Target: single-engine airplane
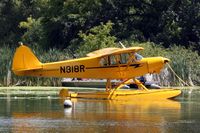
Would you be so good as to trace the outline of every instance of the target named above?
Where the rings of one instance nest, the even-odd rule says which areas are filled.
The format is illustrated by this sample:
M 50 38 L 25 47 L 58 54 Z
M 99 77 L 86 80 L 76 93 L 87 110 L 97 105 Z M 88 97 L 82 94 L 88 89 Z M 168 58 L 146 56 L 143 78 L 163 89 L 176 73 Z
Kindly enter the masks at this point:
M 169 59 L 162 57 L 152 57 L 144 58 L 136 52 L 144 49 L 141 47 L 117 48 L 104 48 L 87 54 L 87 57 L 62 61 L 47 63 L 41 63 L 38 59 L 28 47 L 22 44 L 20 47 L 18 47 L 14 55 L 12 67 L 13 72 L 17 75 L 22 76 L 52 77 L 58 77 L 81 78 L 107 79 L 106 87 L 105 91 L 95 92 L 76 92 L 78 93 L 73 92 L 69 93 L 67 92 L 66 96 L 73 98 L 84 98 L 107 99 L 136 99 L 140 98 L 145 99 L 163 99 L 172 98 L 177 96 L 182 92 L 177 89 L 160 89 L 150 90 L 145 87 L 136 77 L 141 76 L 148 73 L 159 73 L 166 63 L 169 62 Z M 134 82 L 140 88 L 137 90 L 120 90 L 121 87 L 129 83 Z M 114 87 L 110 84 L 112 79 L 118 79 L 119 83 Z M 62 89 L 60 94 L 64 93 Z

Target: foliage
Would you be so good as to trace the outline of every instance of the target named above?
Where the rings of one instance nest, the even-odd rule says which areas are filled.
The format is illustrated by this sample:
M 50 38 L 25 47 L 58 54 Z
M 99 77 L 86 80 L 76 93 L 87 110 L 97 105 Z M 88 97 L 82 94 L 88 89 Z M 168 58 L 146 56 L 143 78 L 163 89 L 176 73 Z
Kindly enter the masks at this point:
M 2 56 L 0 61 L 6 63 L 2 65 L 2 69 L 4 70 L 12 55 L 12 49 L 16 48 L 19 41 L 29 44 L 36 49 L 46 49 L 43 52 L 49 49 L 52 53 L 61 50 L 67 48 L 67 52 L 73 55 L 77 52 L 81 55 L 93 50 L 114 45 L 115 41 L 127 40 L 127 46 L 130 46 L 131 42 L 138 42 L 135 44 L 147 47 L 148 51 L 144 51 L 144 55 L 150 56 L 157 55 L 164 56 L 170 58 L 175 62 L 171 64 L 178 74 L 186 73 L 181 77 L 186 80 L 190 78 L 197 83 L 199 75 L 199 58 L 198 54 L 200 53 L 200 22 L 200 1 L 184 0 L 180 0 L 176 1 L 172 0 L 118 0 L 69 0 L 65 1 L 61 0 L 1 0 L 0 3 L 0 51 Z M 0 72 L 5 76 L 6 74 L 2 71 Z M 176 58 L 171 55 L 176 54 Z M 45 55 L 40 58 L 46 58 Z
M 149 57 L 158 56 L 166 57 L 169 51 L 161 45 L 157 45 L 151 42 L 140 43 L 136 42 L 132 42 L 131 44 L 131 41 L 129 46 L 137 46 L 142 47 L 145 49 L 139 52 L 145 57 Z
M 84 33 L 80 32 L 79 35 L 83 40 L 83 42 L 77 51 L 82 56 L 88 53 L 99 49 L 102 48 L 115 46 L 115 43 L 116 37 L 110 35 L 111 29 L 112 31 L 112 25 L 114 25 L 110 22 L 108 22 L 104 25 L 102 22 L 100 26 L 97 26 L 92 28 L 86 33 Z
M 20 36 L 22 35 L 21 32 L 21 31 L 18 27 L 19 22 L 23 19 L 23 16 L 19 14 L 22 12 L 16 7 L 14 2 L 9 0 L 3 0 L 1 1 L 0 2 L 0 35 L 0 44 L 3 45 L 8 44 L 12 44 L 18 41 Z
M 78 35 L 81 30 L 84 34 L 93 27 L 100 25 L 102 23 L 106 23 L 110 20 L 113 24 L 112 30 L 109 35 L 117 37 L 117 41 L 126 39 L 127 40 L 133 40 L 139 42 L 144 42 L 149 41 L 168 47 L 173 46 L 173 44 L 181 45 L 187 48 L 191 48 L 199 51 L 200 29 L 199 19 L 200 7 L 200 1 L 182 0 L 183 1 L 161 0 L 157 1 L 153 0 L 140 0 L 126 1 L 118 0 L 120 1 L 108 0 L 70 0 L 66 1 L 60 0 L 32 0 L 34 1 L 22 0 L 12 1 L 2 0 L 0 3 L 0 24 L 2 25 L 0 28 L 0 40 L 1 44 L 16 45 L 19 40 L 21 39 L 27 43 L 31 42 L 42 45 L 45 49 L 52 48 L 60 48 L 60 49 L 68 47 L 73 51 L 80 45 L 80 36 Z M 25 22 L 33 25 L 30 27 L 25 27 L 21 24 Z
M 1 0 L 0 3 L 0 45 L 8 45 L 13 47 L 17 46 L 19 41 L 21 41 L 21 36 L 27 31 L 25 30 L 20 28 L 19 25 L 20 22 L 26 20 L 29 16 L 33 16 L 34 18 L 38 18 L 41 13 L 41 8 L 42 10 L 45 6 L 48 0 L 41 0 L 37 1 L 33 0 Z M 34 35 L 35 34 L 31 35 L 34 36 Z
M 197 52 L 190 49 L 187 49 L 183 47 L 177 46 L 174 45 L 174 46 L 169 49 L 168 56 L 172 61 L 171 65 L 178 75 L 180 75 L 181 78 L 190 84 L 191 80 L 196 84 L 199 84 L 199 78 L 198 78 L 200 74 L 200 58 Z M 177 56 L 174 56 L 175 55 Z
M 19 27 L 27 30 L 22 37 L 22 42 L 26 42 L 28 44 L 36 44 L 40 43 L 38 44 L 43 45 L 45 42 L 45 34 L 43 28 L 43 26 L 41 24 L 41 20 L 40 18 L 38 19 L 37 20 L 31 17 L 29 17 L 28 16 L 27 21 L 21 21 L 19 25 Z
M 130 40 L 129 44 L 126 42 L 123 43 L 128 47 L 129 46 L 140 46 L 145 48 L 145 49 L 139 52 L 139 53 L 145 57 L 154 56 L 161 56 L 166 57 L 170 59 L 170 64 L 174 70 L 183 80 L 189 84 L 194 83 L 195 85 L 199 85 L 200 84 L 199 80 L 200 72 L 200 58 L 197 52 L 190 50 L 192 49 L 187 49 L 183 47 L 177 46 L 175 45 L 167 49 L 161 46 L 158 46 L 153 43 L 148 42 L 146 43 L 142 43 L 132 42 L 132 44 Z M 22 82 L 25 81 L 26 85 L 30 85 L 59 86 L 60 84 L 61 79 L 59 78 L 45 78 L 27 77 L 23 77 L 15 76 L 12 72 L 10 81 L 8 81 L 9 79 L 9 71 L 11 71 L 11 62 L 13 57 L 14 51 L 8 47 L 4 47 L 0 49 L 0 54 L 2 55 L 0 58 L 0 65 L 1 63 L 0 74 L 2 75 L 0 78 L 0 84 L 5 85 L 14 85 L 18 82 Z M 65 60 L 73 57 L 67 49 L 61 50 L 56 49 L 54 48 L 47 51 L 45 51 L 40 48 L 36 47 L 32 47 L 34 52 L 41 62 L 49 62 L 61 60 Z M 175 76 L 171 75 L 168 79 L 170 83 L 170 85 L 180 85 L 178 80 Z M 164 75 L 160 76 L 160 80 L 162 80 L 163 76 Z M 83 51 L 80 52 L 83 53 Z
M 12 72 L 10 76 L 9 73 L 13 71 L 11 69 L 13 54 L 14 56 L 14 50 L 6 46 L 5 46 L 0 49 L 0 55 L 3 55 L 1 56 L 0 57 L 0 65 L 1 63 L 0 72 L 0 84 L 4 85 L 5 86 L 14 85 L 18 83 L 18 82 L 21 83 L 25 82 L 25 85 L 36 85 L 53 86 L 57 86 L 61 85 L 61 79 L 59 78 L 49 78 L 31 77 L 23 77 L 17 76 L 13 73 Z M 44 62 L 48 62 L 64 60 L 71 58 L 71 55 L 67 53 L 69 52 L 66 50 L 50 49 L 49 51 L 45 51 L 40 48 L 36 47 L 32 47 L 33 49 L 33 50 L 40 61 L 46 63 Z
M 160 56 L 165 57 L 170 59 L 170 64 L 172 68 L 180 77 L 182 79 L 186 82 L 191 85 L 194 84 L 198 85 L 200 84 L 199 80 L 200 72 L 200 57 L 197 52 L 190 49 L 187 49 L 183 47 L 175 45 L 167 49 L 161 46 L 158 46 L 153 43 L 148 42 L 146 43 L 135 43 L 135 42 L 130 45 L 132 46 L 140 46 L 144 48 L 144 50 L 140 52 L 144 57 L 155 56 Z M 171 85 L 181 85 L 177 83 L 180 82 L 172 73 L 170 70 L 169 70 L 173 76 L 169 77 L 172 79 L 170 79 Z
M 0 76 L 1 74 L 0 79 L 0 84 L 7 85 L 7 78 L 8 74 L 11 69 L 10 70 L 12 61 L 13 53 L 14 53 L 8 46 L 4 46 L 4 47 L 0 49 L 0 56 L 1 54 L 0 59 L 0 66 L 1 64 L 0 71 Z
M 176 1 L 172 2 L 168 8 L 162 15 L 160 25 L 162 31 L 158 33 L 153 41 L 156 43 L 161 43 L 165 46 L 168 46 L 174 44 L 178 44 L 184 46 L 188 47 L 187 48 L 192 46 L 195 50 L 199 50 L 199 48 L 200 30 L 199 32 L 200 25 L 198 22 L 200 19 L 199 12 L 200 14 L 200 2 L 198 1 L 185 0 L 181 1 Z

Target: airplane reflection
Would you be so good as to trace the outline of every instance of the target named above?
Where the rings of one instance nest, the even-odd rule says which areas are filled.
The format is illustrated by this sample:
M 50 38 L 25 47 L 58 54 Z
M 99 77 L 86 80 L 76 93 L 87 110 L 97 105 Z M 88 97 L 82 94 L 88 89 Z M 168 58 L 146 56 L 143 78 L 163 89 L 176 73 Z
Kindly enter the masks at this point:
M 13 121 L 12 130 L 13 132 L 17 131 L 46 132 L 75 132 L 79 131 L 88 133 L 101 131 L 104 132 L 168 132 L 169 128 L 165 128 L 168 124 L 166 123 L 180 118 L 180 112 L 181 106 L 178 101 L 165 100 L 157 101 L 120 101 L 110 100 L 112 101 L 104 100 L 100 100 L 72 99 L 73 105 L 71 108 L 62 109 L 62 103 L 60 103 L 60 110 L 49 110 L 38 112 L 16 112 L 12 113 Z

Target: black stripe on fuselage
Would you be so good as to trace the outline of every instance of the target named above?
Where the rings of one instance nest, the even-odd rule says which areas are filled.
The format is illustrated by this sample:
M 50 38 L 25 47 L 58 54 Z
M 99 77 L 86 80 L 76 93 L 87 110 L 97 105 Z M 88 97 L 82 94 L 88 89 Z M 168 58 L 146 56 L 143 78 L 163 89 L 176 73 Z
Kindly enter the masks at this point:
M 114 66 L 108 66 L 94 67 L 86 67 L 86 69 L 97 69 L 106 68 L 110 68 L 123 67 L 127 67 L 127 65 L 119 65 L 121 66 L 116 65 Z M 128 66 L 133 66 L 135 68 L 141 67 L 141 64 L 132 64 Z

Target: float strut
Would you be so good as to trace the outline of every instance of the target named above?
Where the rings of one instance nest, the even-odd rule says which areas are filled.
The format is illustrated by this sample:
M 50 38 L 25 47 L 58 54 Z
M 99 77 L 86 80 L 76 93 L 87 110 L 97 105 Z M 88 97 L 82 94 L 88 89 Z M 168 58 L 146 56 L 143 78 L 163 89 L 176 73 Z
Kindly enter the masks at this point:
M 109 79 L 107 79 L 106 86 L 106 92 L 108 92 L 112 89 L 111 80 Z
M 133 79 L 134 83 L 138 86 L 139 89 L 148 91 L 148 90 L 138 79 L 134 78 Z

